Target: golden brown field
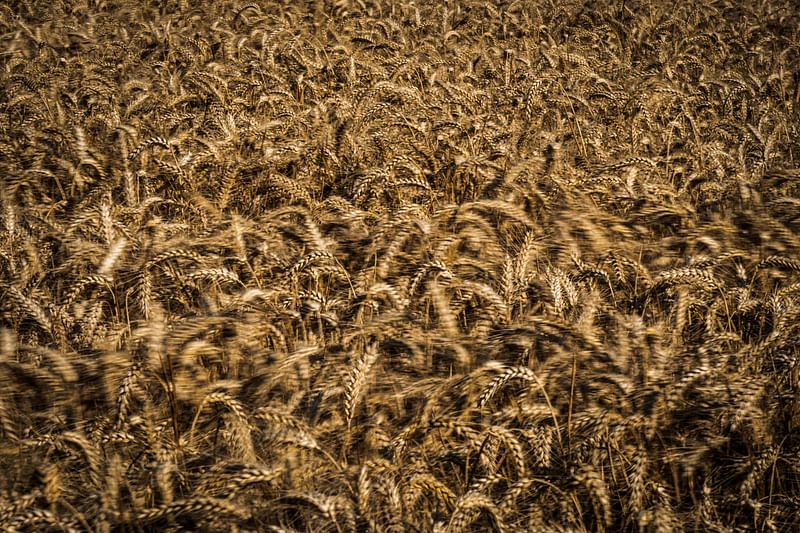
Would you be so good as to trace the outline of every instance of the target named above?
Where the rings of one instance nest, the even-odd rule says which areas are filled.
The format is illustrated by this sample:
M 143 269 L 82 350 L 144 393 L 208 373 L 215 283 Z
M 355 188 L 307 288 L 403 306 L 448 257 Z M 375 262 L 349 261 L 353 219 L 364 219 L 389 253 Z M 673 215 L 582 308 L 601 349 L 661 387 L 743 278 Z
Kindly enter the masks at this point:
M 0 530 L 10 532 L 456 532 L 469 531 L 791 532 L 800 529 L 800 15 L 795 1 L 483 1 L 336 0 L 310 2 L 31 0 L 0 5 Z

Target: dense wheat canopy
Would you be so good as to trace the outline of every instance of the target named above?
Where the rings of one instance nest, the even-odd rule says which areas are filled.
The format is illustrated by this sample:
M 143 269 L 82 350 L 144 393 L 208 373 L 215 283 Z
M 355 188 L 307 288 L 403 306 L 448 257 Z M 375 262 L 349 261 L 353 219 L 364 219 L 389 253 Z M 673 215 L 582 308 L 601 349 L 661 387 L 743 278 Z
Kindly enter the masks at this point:
M 793 1 L 497 1 L 319 0 L 312 2 L 30 0 L 0 5 L 0 529 L 6 531 L 458 532 L 463 531 L 797 531 L 800 525 L 800 14 Z

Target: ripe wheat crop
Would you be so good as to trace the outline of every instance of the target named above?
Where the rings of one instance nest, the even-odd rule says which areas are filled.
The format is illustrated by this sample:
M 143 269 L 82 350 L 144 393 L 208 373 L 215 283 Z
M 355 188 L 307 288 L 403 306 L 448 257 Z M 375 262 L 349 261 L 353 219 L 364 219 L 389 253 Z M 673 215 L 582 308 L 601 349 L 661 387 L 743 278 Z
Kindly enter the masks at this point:
M 225 531 L 238 532 L 797 531 L 800 527 L 800 15 L 794 1 L 483 1 L 325 0 L 292 2 L 83 0 L 44 2 L 26 0 L 0 7 L 0 531 L 98 532 Z

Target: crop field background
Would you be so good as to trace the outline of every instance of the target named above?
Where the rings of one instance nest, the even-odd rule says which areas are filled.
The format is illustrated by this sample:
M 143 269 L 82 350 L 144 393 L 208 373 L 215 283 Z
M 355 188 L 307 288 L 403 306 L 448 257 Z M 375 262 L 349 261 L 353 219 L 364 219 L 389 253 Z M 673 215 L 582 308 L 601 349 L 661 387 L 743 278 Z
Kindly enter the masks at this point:
M 233 531 L 237 532 L 798 531 L 800 519 L 800 11 L 794 1 L 478 1 L 345 0 L 308 2 L 29 0 L 0 5 L 0 531 L 41 532 Z

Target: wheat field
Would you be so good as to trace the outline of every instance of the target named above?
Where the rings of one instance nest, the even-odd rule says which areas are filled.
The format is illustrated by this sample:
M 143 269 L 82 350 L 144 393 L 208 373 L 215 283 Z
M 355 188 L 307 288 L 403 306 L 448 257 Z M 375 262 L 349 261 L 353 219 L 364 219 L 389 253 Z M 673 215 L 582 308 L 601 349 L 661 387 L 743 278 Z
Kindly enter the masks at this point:
M 10 532 L 465 532 L 472 531 L 787 532 L 800 530 L 800 12 L 794 1 L 494 1 L 322 0 L 301 2 L 165 0 L 25 0 L 0 5 L 0 530 Z

